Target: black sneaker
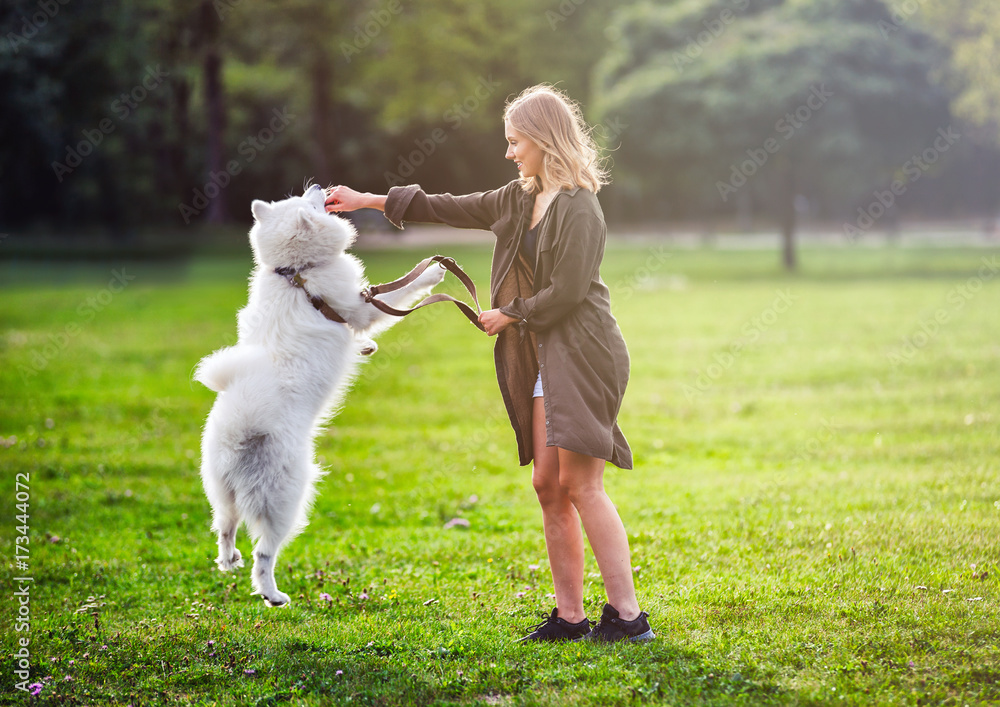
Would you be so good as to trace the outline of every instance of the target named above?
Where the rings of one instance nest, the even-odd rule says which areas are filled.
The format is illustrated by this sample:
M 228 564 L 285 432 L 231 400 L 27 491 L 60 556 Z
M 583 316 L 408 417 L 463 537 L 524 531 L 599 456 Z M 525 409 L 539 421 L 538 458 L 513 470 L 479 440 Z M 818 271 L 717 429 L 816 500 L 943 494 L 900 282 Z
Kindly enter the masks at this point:
M 620 618 L 618 611 L 609 604 L 605 604 L 600 621 L 586 637 L 589 640 L 604 642 L 612 642 L 625 640 L 632 641 L 646 641 L 655 638 L 655 634 L 651 629 L 647 620 L 648 614 L 644 611 L 635 619 L 631 621 L 626 621 Z
M 558 617 L 558 609 L 554 607 L 550 616 L 540 623 L 532 627 L 532 632 L 522 638 L 518 642 L 537 641 L 580 641 L 589 634 L 591 622 L 586 618 L 577 624 L 572 624 Z

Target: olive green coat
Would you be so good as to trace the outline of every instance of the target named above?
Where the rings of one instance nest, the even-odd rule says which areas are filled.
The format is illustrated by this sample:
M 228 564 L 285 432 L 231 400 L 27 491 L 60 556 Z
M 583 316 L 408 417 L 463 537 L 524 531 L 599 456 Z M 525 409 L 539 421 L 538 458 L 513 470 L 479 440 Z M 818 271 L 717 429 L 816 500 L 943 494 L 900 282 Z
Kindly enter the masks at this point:
M 623 469 L 632 469 L 632 453 L 617 421 L 629 375 L 629 358 L 626 344 L 610 309 L 609 290 L 598 275 L 606 240 L 606 225 L 595 193 L 578 188 L 557 193 L 538 225 L 536 265 L 532 274 L 519 250 L 520 242 L 529 226 L 535 197 L 525 192 L 515 180 L 500 189 L 461 196 L 446 194 L 428 195 L 416 185 L 391 188 L 385 204 L 385 216 L 400 229 L 406 221 L 445 224 L 455 227 L 489 229 L 497 236 L 491 271 L 491 306 L 520 321 L 499 333 L 494 354 L 499 386 L 517 439 L 521 465 L 529 464 L 533 457 L 532 432 L 532 393 L 539 371 L 543 382 L 547 444 L 606 460 Z

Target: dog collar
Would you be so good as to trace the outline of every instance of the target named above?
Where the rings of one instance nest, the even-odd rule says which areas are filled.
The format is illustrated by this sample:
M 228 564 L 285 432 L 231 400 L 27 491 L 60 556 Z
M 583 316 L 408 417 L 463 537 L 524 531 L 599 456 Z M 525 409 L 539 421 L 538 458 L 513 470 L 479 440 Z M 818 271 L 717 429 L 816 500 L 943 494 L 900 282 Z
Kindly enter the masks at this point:
M 320 297 L 312 295 L 305 289 L 306 280 L 302 277 L 301 272 L 304 269 L 308 269 L 312 265 L 308 265 L 304 268 L 298 269 L 291 267 L 279 267 L 274 269 L 275 274 L 281 276 L 292 286 L 303 290 L 313 307 L 321 313 L 324 317 L 333 322 L 347 324 L 346 320 L 334 310 Z

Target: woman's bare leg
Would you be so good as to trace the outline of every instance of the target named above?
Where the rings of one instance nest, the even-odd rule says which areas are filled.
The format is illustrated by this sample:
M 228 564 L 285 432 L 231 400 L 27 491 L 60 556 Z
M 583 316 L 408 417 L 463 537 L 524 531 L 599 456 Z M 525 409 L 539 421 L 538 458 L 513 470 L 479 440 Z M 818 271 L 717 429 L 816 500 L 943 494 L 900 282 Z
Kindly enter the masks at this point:
M 565 489 L 560 483 L 559 455 L 556 447 L 546 447 L 546 430 L 543 398 L 536 397 L 533 404 L 533 443 L 534 461 L 532 480 L 542 511 L 544 533 L 551 572 L 555 589 L 558 616 L 569 623 L 577 623 L 586 618 L 583 604 L 584 543 L 578 514 Z
M 603 484 L 605 460 L 558 448 L 557 452 L 560 484 L 578 512 L 604 581 L 609 603 L 618 611 L 621 618 L 628 621 L 635 619 L 640 613 L 635 593 L 627 535 L 617 510 L 606 493 Z

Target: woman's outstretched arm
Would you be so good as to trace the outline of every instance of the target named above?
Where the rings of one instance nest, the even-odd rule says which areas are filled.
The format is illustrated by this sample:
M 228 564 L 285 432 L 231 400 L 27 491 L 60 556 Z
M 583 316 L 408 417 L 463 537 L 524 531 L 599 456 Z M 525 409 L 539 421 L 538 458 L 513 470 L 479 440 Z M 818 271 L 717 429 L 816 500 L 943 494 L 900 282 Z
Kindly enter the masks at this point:
M 379 195 L 368 193 L 361 193 L 344 186 L 336 186 L 326 192 L 326 209 L 328 213 L 347 212 L 368 208 L 385 211 L 386 195 Z

